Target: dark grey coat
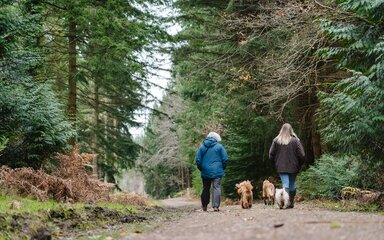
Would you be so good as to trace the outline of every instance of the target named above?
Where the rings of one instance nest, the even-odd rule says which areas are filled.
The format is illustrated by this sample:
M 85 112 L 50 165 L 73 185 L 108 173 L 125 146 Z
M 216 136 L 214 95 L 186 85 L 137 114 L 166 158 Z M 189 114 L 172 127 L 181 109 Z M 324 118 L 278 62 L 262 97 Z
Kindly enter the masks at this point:
M 305 160 L 305 155 L 303 147 L 299 139 L 293 136 L 288 144 L 289 145 L 283 145 L 279 144 L 274 140 L 270 148 L 269 155 L 269 159 L 273 161 L 276 167 L 277 172 L 282 173 L 298 173 Z

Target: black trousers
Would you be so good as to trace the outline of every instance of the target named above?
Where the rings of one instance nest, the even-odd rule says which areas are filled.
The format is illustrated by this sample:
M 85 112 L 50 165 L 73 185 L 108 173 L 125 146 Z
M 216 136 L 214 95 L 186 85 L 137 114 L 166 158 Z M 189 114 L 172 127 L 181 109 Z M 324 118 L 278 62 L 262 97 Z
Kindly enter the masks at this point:
M 213 186 L 212 199 L 212 206 L 213 208 L 217 208 L 220 206 L 221 196 L 221 178 L 209 179 L 204 179 L 203 177 L 202 181 L 203 183 L 203 190 L 201 196 L 201 202 L 203 207 L 205 207 L 209 204 L 210 200 L 210 191 L 211 185 Z

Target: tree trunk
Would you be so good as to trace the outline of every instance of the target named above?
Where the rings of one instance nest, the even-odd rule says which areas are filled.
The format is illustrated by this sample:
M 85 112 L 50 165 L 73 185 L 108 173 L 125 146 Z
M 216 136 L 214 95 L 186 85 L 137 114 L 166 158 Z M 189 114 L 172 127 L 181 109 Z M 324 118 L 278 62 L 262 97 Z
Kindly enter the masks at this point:
M 183 191 L 184 187 L 185 180 L 184 177 L 184 166 L 180 166 L 181 170 L 181 188 Z
M 69 33 L 68 38 L 69 42 L 68 47 L 68 68 L 69 72 L 68 77 L 68 116 L 72 123 L 75 130 L 76 130 L 76 123 L 77 103 L 76 105 L 77 95 L 76 91 L 77 89 L 76 77 L 77 69 L 76 62 L 77 54 L 76 50 L 77 42 L 76 28 L 76 24 L 73 20 L 69 22 L 69 29 L 68 27 Z M 76 141 L 76 136 L 70 139 L 69 142 L 71 145 L 75 145 L 77 140 Z
M 100 112 L 99 105 L 99 87 L 97 82 L 95 79 L 94 86 L 94 126 L 95 128 L 93 133 L 92 146 L 94 152 L 97 152 L 98 146 L 98 141 L 99 121 L 99 116 Z M 96 157 L 93 162 L 93 174 L 97 179 L 98 177 L 98 157 Z
M 315 116 L 313 116 L 312 119 L 312 132 L 311 134 L 312 138 L 311 140 L 313 149 L 314 161 L 315 161 L 320 158 L 322 152 L 321 145 L 320 135 L 318 131 L 318 128 L 316 123 Z

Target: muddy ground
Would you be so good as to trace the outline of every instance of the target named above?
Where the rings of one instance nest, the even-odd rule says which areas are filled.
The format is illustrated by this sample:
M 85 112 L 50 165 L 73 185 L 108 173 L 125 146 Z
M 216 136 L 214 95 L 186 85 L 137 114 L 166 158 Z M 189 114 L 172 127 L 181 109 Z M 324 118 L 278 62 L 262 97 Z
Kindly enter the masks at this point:
M 129 209 L 123 209 L 119 210 L 93 205 L 86 205 L 82 208 L 78 209 L 63 207 L 64 208 L 42 210 L 37 213 L 29 213 L 25 212 L 15 213 L 0 213 L 0 239 L 35 239 L 44 240 L 57 239 L 69 237 L 75 233 L 83 231 L 87 229 L 91 229 L 99 227 L 118 225 L 129 223 L 133 223 L 151 220 L 143 215 L 145 215 L 143 211 L 138 214 L 133 212 Z
M 246 210 L 237 205 L 233 206 L 227 206 L 221 207 L 221 212 L 214 212 L 211 210 L 204 212 L 200 210 L 198 201 L 186 201 L 182 199 L 171 199 L 163 201 L 165 206 L 174 206 L 180 208 L 184 206 L 193 207 L 196 209 L 176 220 L 167 222 L 151 232 L 142 234 L 142 233 L 131 234 L 123 239 L 128 240 L 163 240 L 167 239 L 182 240 L 200 240 L 209 239 L 232 240 L 261 239 L 322 239 L 326 240 L 330 239 L 367 240 L 372 239 L 376 240 L 380 239 L 384 239 L 384 214 L 375 214 L 352 212 L 346 212 L 332 211 L 302 203 L 296 204 L 294 209 L 281 210 L 274 206 L 264 206 L 261 202 L 253 205 L 252 209 Z

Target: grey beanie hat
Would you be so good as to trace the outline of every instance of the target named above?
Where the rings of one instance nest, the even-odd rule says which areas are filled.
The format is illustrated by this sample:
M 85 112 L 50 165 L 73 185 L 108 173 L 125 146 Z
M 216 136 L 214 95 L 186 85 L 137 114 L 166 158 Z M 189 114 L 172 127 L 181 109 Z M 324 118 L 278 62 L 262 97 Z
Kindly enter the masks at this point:
M 207 138 L 213 138 L 218 142 L 222 141 L 221 140 L 221 138 L 219 134 L 215 132 L 210 132 L 207 136 Z

